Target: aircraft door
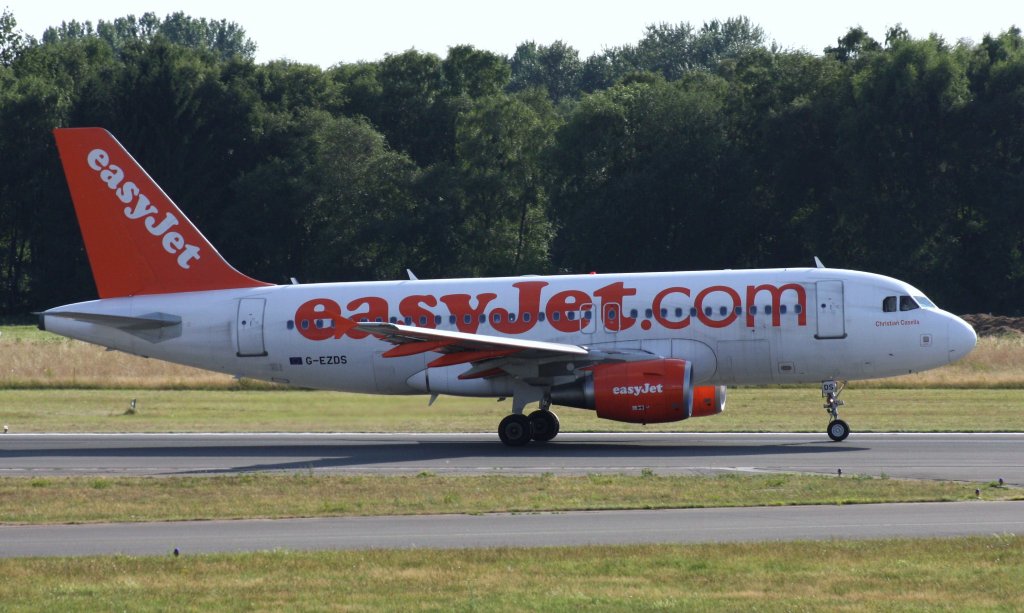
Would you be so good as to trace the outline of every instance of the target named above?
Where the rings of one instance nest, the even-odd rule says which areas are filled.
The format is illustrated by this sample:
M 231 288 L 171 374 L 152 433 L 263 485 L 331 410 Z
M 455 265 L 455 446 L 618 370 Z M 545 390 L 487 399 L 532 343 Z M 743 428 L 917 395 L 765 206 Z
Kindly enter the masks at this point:
M 263 323 L 265 304 L 265 298 L 243 298 L 239 300 L 236 323 L 237 353 L 238 357 L 246 357 L 267 356 L 264 341 Z
M 816 286 L 816 294 L 817 328 L 816 339 L 841 339 L 846 337 L 844 307 L 844 290 L 842 281 L 817 281 Z

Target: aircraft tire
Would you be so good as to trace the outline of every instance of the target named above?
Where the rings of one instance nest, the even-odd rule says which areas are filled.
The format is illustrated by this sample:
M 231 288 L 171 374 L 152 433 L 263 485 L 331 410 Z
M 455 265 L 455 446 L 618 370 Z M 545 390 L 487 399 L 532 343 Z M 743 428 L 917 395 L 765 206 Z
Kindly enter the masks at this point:
M 837 419 L 830 422 L 827 429 L 827 433 L 830 439 L 836 442 L 840 442 L 846 439 L 850 433 L 850 429 L 848 425 L 844 420 Z
M 536 410 L 529 415 L 529 419 L 532 427 L 532 439 L 538 442 L 546 442 L 555 438 L 559 434 L 560 424 L 557 415 L 549 410 Z
M 511 414 L 502 419 L 499 425 L 498 431 L 499 437 L 505 445 L 516 447 L 524 446 L 530 441 L 533 436 L 533 432 L 530 418 L 521 414 Z

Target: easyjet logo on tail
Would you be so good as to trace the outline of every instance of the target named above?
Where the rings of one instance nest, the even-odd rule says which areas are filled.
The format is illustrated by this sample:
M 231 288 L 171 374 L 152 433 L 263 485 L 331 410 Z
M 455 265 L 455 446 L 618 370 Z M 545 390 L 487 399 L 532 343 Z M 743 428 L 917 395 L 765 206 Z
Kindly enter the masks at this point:
M 104 149 L 92 149 L 87 156 L 87 162 L 90 168 L 97 172 L 99 177 L 121 202 L 130 206 L 124 208 L 123 212 L 128 219 L 140 221 L 151 235 L 160 239 L 163 249 L 169 254 L 177 256 L 177 265 L 183 269 L 189 269 L 191 261 L 200 259 L 200 247 L 187 243 L 182 233 L 170 230 L 180 224 L 179 220 L 172 212 L 165 212 L 162 216 L 158 209 L 133 181 L 125 181 L 125 174 L 120 166 L 110 163 L 110 155 Z

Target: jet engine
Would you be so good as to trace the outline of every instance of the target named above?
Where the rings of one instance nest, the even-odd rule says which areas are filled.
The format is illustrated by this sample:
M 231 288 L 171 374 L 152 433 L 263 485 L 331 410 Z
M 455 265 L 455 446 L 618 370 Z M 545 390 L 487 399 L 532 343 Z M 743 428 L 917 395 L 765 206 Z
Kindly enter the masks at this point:
M 678 359 L 658 359 L 633 362 L 597 365 L 586 371 L 582 377 L 574 382 L 553 387 L 550 391 L 551 402 L 560 405 L 596 410 L 598 417 L 611 420 L 642 424 L 678 421 L 694 416 L 704 416 L 719 413 L 725 408 L 725 386 L 692 386 L 692 363 Z

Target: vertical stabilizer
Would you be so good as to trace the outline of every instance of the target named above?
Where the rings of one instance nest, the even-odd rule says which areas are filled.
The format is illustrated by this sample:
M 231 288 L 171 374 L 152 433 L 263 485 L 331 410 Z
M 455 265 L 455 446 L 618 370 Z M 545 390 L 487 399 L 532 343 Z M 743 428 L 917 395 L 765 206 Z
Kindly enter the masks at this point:
M 262 286 L 269 285 L 242 274 L 229 265 L 145 171 L 110 133 L 100 128 L 71 128 L 54 130 L 58 148 L 100 298 Z

